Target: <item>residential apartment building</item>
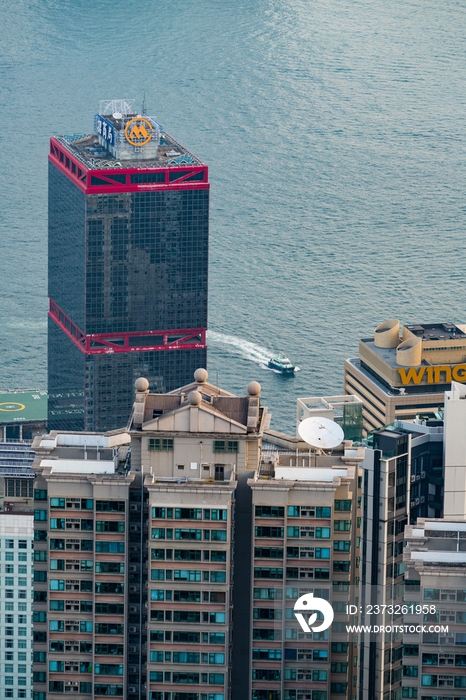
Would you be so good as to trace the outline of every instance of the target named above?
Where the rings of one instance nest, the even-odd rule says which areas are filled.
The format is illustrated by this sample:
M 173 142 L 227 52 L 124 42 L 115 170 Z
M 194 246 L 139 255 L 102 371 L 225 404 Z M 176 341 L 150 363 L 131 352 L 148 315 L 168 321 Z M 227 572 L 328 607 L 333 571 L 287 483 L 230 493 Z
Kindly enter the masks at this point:
M 131 532 L 130 517 L 132 502 L 130 490 L 136 475 L 127 471 L 125 460 L 130 438 L 124 433 L 109 436 L 81 433 L 52 433 L 35 439 L 34 448 L 37 454 L 34 466 L 36 477 L 34 496 L 34 700 L 59 700 L 71 693 L 76 698 L 105 697 L 110 696 L 125 697 L 129 674 L 128 622 L 129 618 L 128 571 L 128 551 Z
M 364 612 L 367 605 L 403 605 L 405 564 L 403 560 L 404 532 L 407 525 L 414 524 L 419 517 L 443 517 L 443 421 L 396 421 L 395 424 L 376 431 L 369 436 L 363 466 L 362 576 L 365 583 L 361 590 L 361 600 Z M 383 635 L 374 633 L 362 635 L 360 647 L 360 700 L 375 697 L 385 698 L 387 691 L 397 693 L 401 687 L 403 635 Z M 383 624 L 381 620 L 367 617 L 362 618 L 363 624 Z
M 4 512 L 0 514 L 0 603 L 1 607 L 0 618 L 0 698 L 31 698 L 33 682 L 31 663 L 33 646 L 32 624 L 33 604 L 33 519 L 32 512 Z
M 361 537 L 361 464 L 364 452 L 363 448 L 353 448 L 351 441 L 347 441 L 330 455 L 299 451 L 291 453 L 280 451 L 264 459 L 254 478 L 248 482 L 252 490 L 254 528 L 253 533 L 252 576 L 251 666 L 252 700 L 343 700 L 356 697 L 358 680 L 356 638 L 348 638 L 346 606 L 357 599 L 360 580 Z M 311 633 L 303 632 L 294 615 L 294 605 L 300 596 L 309 592 L 331 603 L 336 617 L 330 629 Z
M 402 690 L 397 690 L 393 698 L 415 698 L 419 700 L 465 700 L 466 696 L 466 519 L 435 520 L 420 518 L 415 525 L 407 526 L 405 532 L 406 546 L 404 554 L 406 592 L 404 601 L 407 611 L 402 621 L 410 627 L 402 637 L 403 650 L 402 667 L 398 673 L 401 679 Z M 420 625 L 426 626 L 426 632 L 415 629 Z
M 69 692 L 79 700 L 104 697 L 120 697 L 132 700 L 222 700 L 249 694 L 250 680 L 244 673 L 244 658 L 249 666 L 250 648 L 249 634 L 251 609 L 251 490 L 246 482 L 259 466 L 261 440 L 267 412 L 260 404 L 260 385 L 251 381 L 246 397 L 237 397 L 209 383 L 206 370 L 196 370 L 194 382 L 170 394 L 150 394 L 147 379 L 136 381 L 136 399 L 127 429 L 100 435 L 93 433 L 54 433 L 35 440 L 35 547 L 36 555 L 34 700 L 59 700 Z M 131 464 L 127 455 L 131 439 Z
M 148 541 L 150 568 L 148 635 L 148 676 L 151 700 L 225 700 L 229 697 L 248 697 L 251 683 L 244 671 L 250 655 L 250 639 L 243 631 L 250 627 L 251 555 L 251 492 L 246 480 L 258 469 L 262 436 L 267 417 L 267 409 L 260 404 L 260 385 L 256 382 L 249 383 L 246 397 L 238 397 L 209 383 L 206 370 L 197 369 L 192 383 L 166 395 L 150 394 L 147 380 L 139 379 L 136 384 L 136 398 L 129 427 L 132 447 L 132 468 L 144 471 L 151 525 Z

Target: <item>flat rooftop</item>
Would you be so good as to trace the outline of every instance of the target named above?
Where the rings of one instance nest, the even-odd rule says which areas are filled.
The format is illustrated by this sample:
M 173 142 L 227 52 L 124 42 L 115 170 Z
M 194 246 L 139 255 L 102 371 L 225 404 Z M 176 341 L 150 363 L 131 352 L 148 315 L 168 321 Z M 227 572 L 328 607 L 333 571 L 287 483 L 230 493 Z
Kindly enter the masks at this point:
M 157 157 L 152 159 L 117 160 L 114 156 L 99 143 L 99 138 L 97 134 L 82 134 L 55 136 L 56 140 L 77 159 L 83 163 L 88 170 L 117 169 L 137 168 L 142 169 L 165 168 L 170 166 L 191 165 L 206 165 L 167 133 L 162 132 Z M 120 130 L 121 124 L 113 120 L 115 129 Z M 111 116 L 106 115 L 105 119 L 113 123 Z M 137 115 L 127 115 L 131 117 Z
M 452 323 L 433 323 L 431 324 L 423 324 L 407 325 L 405 327 L 415 335 L 427 341 L 434 340 L 441 340 L 466 339 L 466 334 L 463 330 L 462 327 Z
M 455 341 L 466 341 L 465 327 L 450 323 L 434 323 L 430 324 L 417 324 L 409 325 L 405 324 L 405 328 L 421 339 L 425 342 L 437 341 L 437 348 L 442 349 L 442 341 L 446 348 L 451 347 Z M 390 367 L 397 370 L 402 366 L 396 363 L 397 348 L 387 348 L 375 346 L 374 337 L 364 338 L 359 341 L 371 350 Z M 431 363 L 423 359 L 421 365 L 428 367 Z
M 0 425 L 7 424 L 29 422 L 43 422 L 47 421 L 47 415 L 48 395 L 46 390 L 19 390 L 18 391 L 4 392 L 0 393 Z

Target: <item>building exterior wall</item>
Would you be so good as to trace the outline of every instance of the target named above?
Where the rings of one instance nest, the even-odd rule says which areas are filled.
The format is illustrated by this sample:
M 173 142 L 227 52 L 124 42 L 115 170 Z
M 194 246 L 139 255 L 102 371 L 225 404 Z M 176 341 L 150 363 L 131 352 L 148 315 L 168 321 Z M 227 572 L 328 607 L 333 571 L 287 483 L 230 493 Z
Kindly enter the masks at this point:
M 128 651 L 128 599 L 129 491 L 134 476 L 52 473 L 50 468 L 35 467 L 37 477 L 35 486 L 34 539 L 36 561 L 34 576 L 35 605 L 34 638 L 34 687 L 38 700 L 58 700 L 68 693 L 79 699 L 113 694 L 125 698 L 128 673 L 126 658 Z
M 441 518 L 443 502 L 443 472 L 442 467 L 443 425 L 420 425 L 401 422 L 389 430 L 384 428 L 371 436 L 363 464 L 363 516 L 362 533 L 363 543 L 362 562 L 362 576 L 366 585 L 361 588 L 361 600 L 364 610 L 367 605 L 403 605 L 405 569 L 403 557 L 405 526 L 416 522 L 419 517 L 433 516 Z M 360 700 L 370 697 L 385 697 L 386 692 L 401 693 L 403 670 L 403 645 L 402 634 L 389 636 L 377 633 L 363 633 L 360 643 Z M 368 625 L 375 621 L 365 615 L 361 623 Z M 396 624 L 396 620 L 387 617 L 384 624 Z
M 457 519 L 448 522 L 438 520 L 420 519 L 416 525 L 406 529 L 406 547 L 404 557 L 406 568 L 406 582 L 405 603 L 408 611 L 402 622 L 412 626 L 412 630 L 406 630 L 403 639 L 403 697 L 425 699 L 435 697 L 441 699 L 449 697 L 462 698 L 466 696 L 466 538 L 466 521 Z M 415 628 L 421 624 L 435 629 L 421 632 Z M 422 614 L 415 613 L 422 608 Z
M 466 387 L 453 381 L 451 391 L 445 393 L 445 429 L 444 452 L 445 476 L 445 491 L 444 512 L 446 518 L 461 518 L 466 517 L 466 433 L 465 429 L 466 423 Z
M 107 179 L 108 172 L 92 168 L 84 174 L 83 165 L 66 139 L 52 139 L 49 161 L 49 292 L 51 307 L 49 315 L 49 429 L 84 430 L 110 430 L 126 425 L 134 397 L 132 386 L 138 376 L 147 376 L 153 391 L 167 392 L 187 383 L 195 368 L 206 365 L 205 331 L 207 327 L 209 189 L 206 166 L 191 176 L 178 167 L 170 168 L 143 162 L 144 174 L 120 167 Z
M 233 584 L 234 574 L 234 494 L 236 483 L 233 477 L 225 482 L 210 483 L 206 482 L 178 484 L 159 478 L 146 477 L 150 514 L 148 607 L 149 611 L 147 628 L 149 700 L 164 700 L 168 695 L 174 698 L 187 692 L 192 700 L 211 697 L 221 700 L 231 697 L 231 661 Z
M 381 385 L 381 382 L 371 376 L 359 366 L 356 360 L 344 360 L 344 389 L 347 394 L 355 394 L 364 402 L 363 409 L 364 428 L 367 433 L 392 423 L 396 420 L 414 420 L 417 415 L 426 413 L 433 414 L 443 409 L 444 401 L 444 390 L 449 386 L 436 387 L 437 391 L 420 391 L 416 393 L 401 393 L 398 389 L 392 390 Z
M 253 609 L 251 632 L 252 700 L 326 700 L 330 698 L 347 698 L 357 689 L 356 646 L 346 632 L 346 605 L 350 603 L 360 583 L 360 531 L 361 519 L 360 484 L 357 467 L 350 466 L 347 477 L 335 477 L 324 483 L 307 475 L 310 481 L 278 479 L 266 475 L 249 481 L 253 495 L 252 605 Z M 294 616 L 293 607 L 298 597 L 309 592 L 330 602 L 335 612 L 335 618 L 330 630 L 309 634 L 303 632 Z M 304 470 L 312 474 L 312 468 Z
M 1 606 L 0 639 L 0 698 L 31 698 L 33 682 L 31 663 L 33 646 L 32 627 L 33 605 L 33 518 L 31 513 L 0 513 L 0 544 L 1 558 L 0 589 Z

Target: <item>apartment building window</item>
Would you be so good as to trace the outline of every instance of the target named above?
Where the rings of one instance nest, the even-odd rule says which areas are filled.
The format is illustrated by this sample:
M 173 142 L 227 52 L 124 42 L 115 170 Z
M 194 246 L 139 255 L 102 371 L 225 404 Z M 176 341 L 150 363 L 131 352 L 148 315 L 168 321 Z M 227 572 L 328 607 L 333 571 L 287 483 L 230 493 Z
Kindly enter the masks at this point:
M 239 444 L 238 441 L 224 440 L 213 440 L 213 453 L 223 453 L 234 454 L 238 452 L 238 448 Z
M 11 478 L 5 478 L 5 495 L 9 497 L 16 497 L 31 498 L 33 497 L 34 489 L 33 490 L 34 479 L 28 478 L 17 479 Z M 42 500 L 47 500 L 45 499 L 39 499 Z
M 334 573 L 349 573 L 350 569 L 350 562 L 348 561 L 335 561 L 334 559 L 333 564 L 333 569 Z
M 173 438 L 148 438 L 148 451 L 173 451 L 174 447 L 174 442 Z
M 283 568 L 272 568 L 266 567 L 268 568 L 254 567 L 254 578 L 279 579 L 283 579 Z
M 266 526 L 255 526 L 255 537 L 262 538 L 283 538 L 284 534 L 284 527 Z
M 222 541 L 227 542 L 227 530 L 211 530 L 204 530 L 204 540 L 217 541 Z
M 66 498 L 52 497 L 50 500 L 50 508 L 57 509 L 64 509 L 93 510 L 93 499 L 70 498 Z
M 282 656 L 282 652 L 281 649 L 258 649 L 254 648 L 252 656 L 253 660 L 281 660 Z
M 121 533 L 125 532 L 125 521 L 96 521 L 96 532 L 114 532 Z
M 123 595 L 124 591 L 124 584 L 120 582 L 95 582 L 95 594 L 116 594 Z
M 262 558 L 283 559 L 284 551 L 283 547 L 254 547 L 254 558 Z M 288 552 L 289 547 L 286 551 Z
M 352 500 L 336 500 L 335 499 L 334 504 L 335 511 L 351 511 L 352 504 Z
M 175 535 L 174 540 L 202 540 L 202 531 L 199 529 L 175 529 Z
M 255 513 L 256 517 L 275 517 L 284 518 L 284 507 L 265 505 L 255 506 Z
M 115 542 L 95 541 L 95 551 L 98 553 L 116 553 L 123 554 L 125 551 L 125 542 Z
M 264 608 L 253 608 L 253 619 L 258 620 L 282 620 L 282 610 L 273 608 Z
M 125 501 L 101 500 L 96 500 L 96 512 L 125 512 Z
M 228 511 L 225 509 L 204 509 L 204 519 L 208 520 L 217 521 L 227 521 Z
M 124 574 L 124 563 L 120 562 L 96 562 L 95 569 L 96 573 L 120 574 Z M 92 562 L 90 562 L 91 566 L 92 569 Z
M 279 600 L 281 601 L 283 592 L 281 588 L 254 588 L 253 595 L 254 599 Z
M 200 591 L 196 591 L 174 590 L 173 593 L 173 600 L 176 602 L 200 602 Z
M 349 532 L 351 529 L 351 521 L 349 520 L 335 520 L 334 523 L 334 531 L 342 531 Z
M 202 509 L 198 508 L 175 508 L 175 519 L 202 520 Z

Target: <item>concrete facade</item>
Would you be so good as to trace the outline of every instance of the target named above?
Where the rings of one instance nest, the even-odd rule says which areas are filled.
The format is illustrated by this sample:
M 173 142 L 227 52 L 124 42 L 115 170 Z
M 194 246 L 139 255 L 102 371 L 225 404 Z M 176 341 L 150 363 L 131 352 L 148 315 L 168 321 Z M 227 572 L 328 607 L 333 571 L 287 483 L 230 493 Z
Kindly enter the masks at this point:
M 445 479 L 444 516 L 448 518 L 466 518 L 466 386 L 452 381 L 451 391 L 445 392 L 445 429 L 444 452 Z
M 360 584 L 360 568 L 361 480 L 358 466 L 363 458 L 363 449 L 353 449 L 349 440 L 343 448 L 334 450 L 332 455 L 321 455 L 304 452 L 277 452 L 272 460 L 264 460 L 254 479 L 249 481 L 253 496 L 252 601 L 253 610 L 251 630 L 252 657 L 252 700 L 323 700 L 349 697 L 357 689 L 356 652 L 355 639 L 349 639 L 344 622 L 346 606 L 355 596 Z M 302 631 L 293 613 L 293 607 L 298 597 L 309 592 L 330 602 L 335 612 L 335 619 L 330 629 L 322 632 L 306 633 Z
M 374 432 L 370 437 L 363 464 L 363 476 L 362 577 L 365 585 L 361 588 L 362 610 L 367 611 L 366 606 L 392 606 L 403 605 L 405 569 L 403 555 L 405 526 L 416 522 L 417 517 L 432 515 L 441 518 L 443 499 L 443 472 L 442 468 L 443 426 L 440 421 L 411 423 L 399 421 L 394 425 Z M 360 642 L 360 700 L 371 698 L 385 698 L 386 692 L 401 693 L 402 663 L 402 639 L 400 635 L 388 636 L 376 633 L 363 633 Z M 381 620 L 366 616 L 361 619 L 362 624 L 381 624 Z M 385 622 L 393 624 L 393 616 Z
M 31 512 L 0 513 L 0 544 L 1 558 L 0 589 L 1 616 L 0 627 L 0 648 L 1 652 L 0 669 L 0 698 L 31 698 L 33 682 L 31 660 L 33 647 L 32 626 L 33 604 L 33 517 Z
M 35 579 L 35 637 L 34 690 L 38 700 L 59 700 L 70 691 L 79 700 L 112 696 L 133 700 L 221 700 L 250 695 L 250 674 L 243 671 L 250 666 L 250 638 L 243 630 L 250 628 L 251 604 L 251 491 L 246 481 L 258 469 L 267 410 L 260 403 L 260 385 L 251 381 L 246 397 L 237 397 L 210 384 L 205 370 L 196 370 L 194 382 L 170 394 L 150 394 L 145 378 L 136 381 L 136 398 L 127 428 L 105 434 L 56 432 L 35 440 L 35 549 L 37 556 Z
M 406 587 L 405 600 L 407 612 L 403 617 L 403 623 L 412 626 L 402 637 L 404 652 L 403 660 L 402 697 L 424 699 L 436 697 L 440 700 L 451 696 L 459 700 L 466 697 L 466 525 L 465 519 L 443 520 L 419 519 L 415 525 L 407 527 L 405 532 L 406 546 L 404 554 Z M 428 631 L 413 631 L 420 623 L 428 627 Z

